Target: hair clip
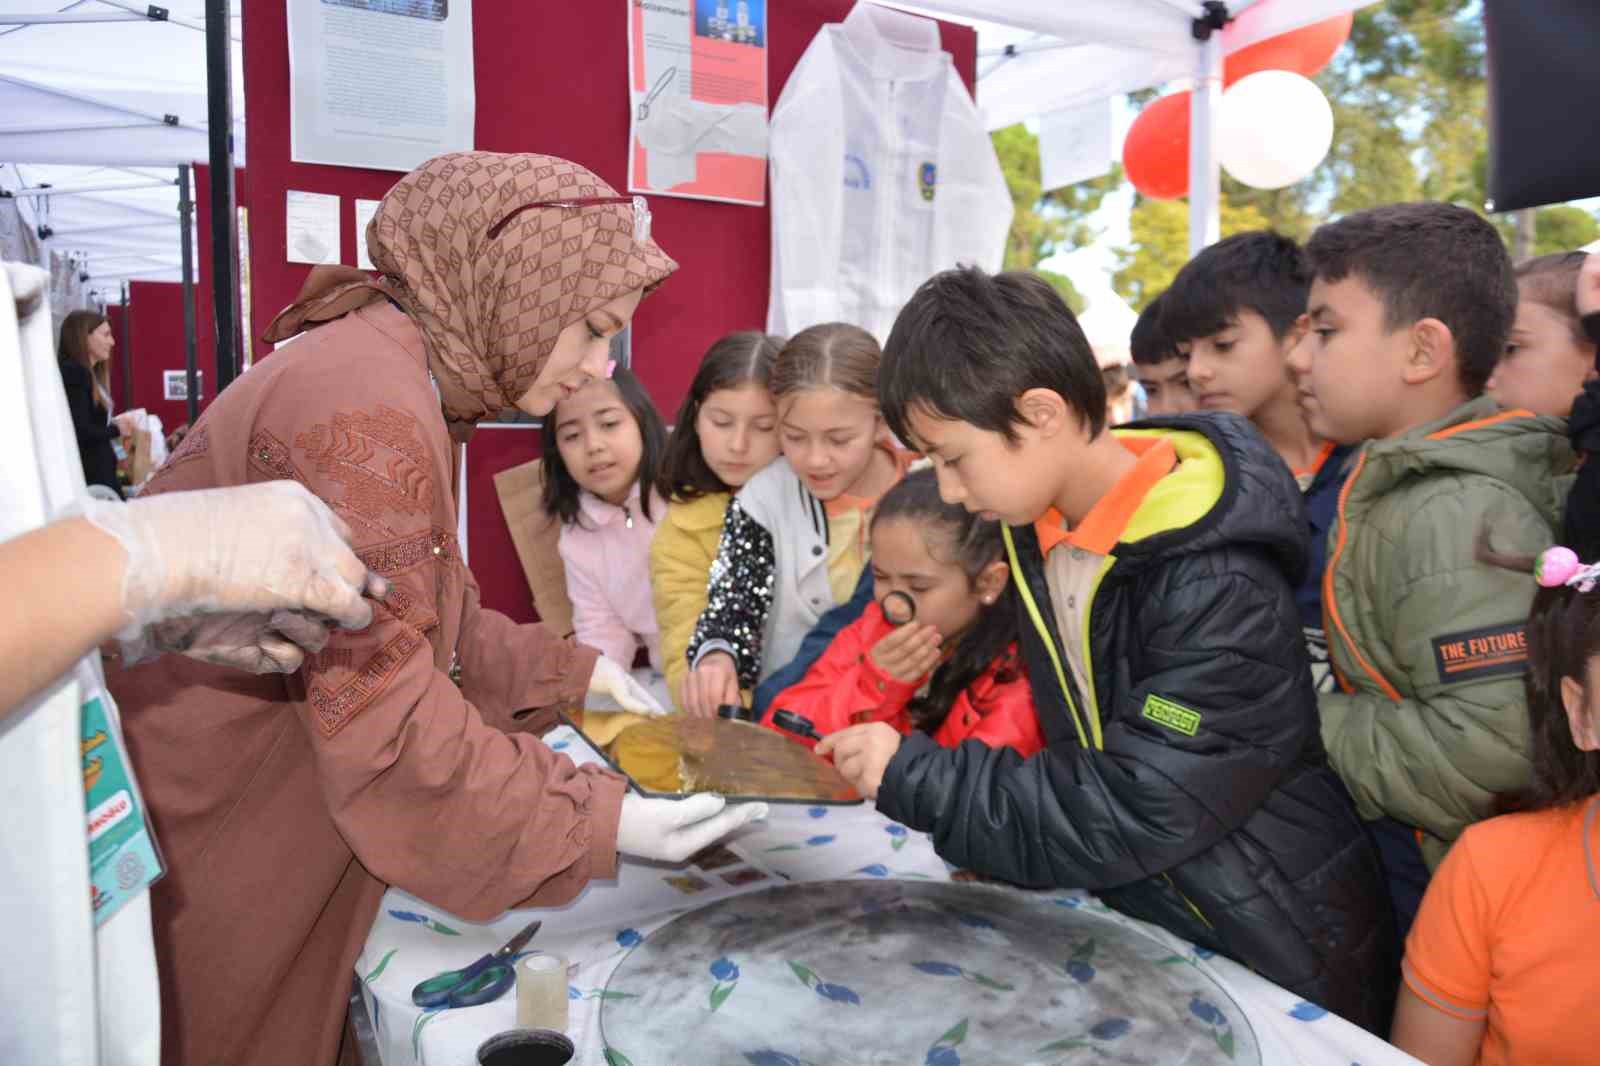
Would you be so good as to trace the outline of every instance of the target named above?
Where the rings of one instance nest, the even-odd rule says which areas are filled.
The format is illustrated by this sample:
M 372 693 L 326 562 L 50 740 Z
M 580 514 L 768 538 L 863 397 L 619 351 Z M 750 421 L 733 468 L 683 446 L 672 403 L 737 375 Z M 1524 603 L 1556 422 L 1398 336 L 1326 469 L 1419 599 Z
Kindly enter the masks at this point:
M 1534 574 L 1539 585 L 1546 588 L 1575 587 L 1582 593 L 1592 592 L 1600 580 L 1600 563 L 1584 565 L 1572 550 L 1563 546 L 1554 546 L 1541 553 L 1535 563 Z

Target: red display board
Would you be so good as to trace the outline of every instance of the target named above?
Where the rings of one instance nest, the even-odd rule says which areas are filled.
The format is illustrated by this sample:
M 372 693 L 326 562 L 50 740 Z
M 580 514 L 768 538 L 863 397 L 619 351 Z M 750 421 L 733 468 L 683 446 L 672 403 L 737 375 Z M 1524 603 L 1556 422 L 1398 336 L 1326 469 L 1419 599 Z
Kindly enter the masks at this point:
M 626 187 L 628 147 L 627 0 L 591 0 L 570 4 L 478 0 L 473 9 L 476 82 L 476 147 L 486 150 L 543 152 L 582 162 L 620 190 Z M 634 320 L 632 365 L 669 421 L 705 349 L 726 332 L 765 325 L 770 254 L 768 209 L 657 196 L 651 199 L 655 235 L 681 269 L 642 304 Z M 341 196 L 341 262 L 355 265 L 354 199 L 379 199 L 399 176 L 393 172 L 290 162 L 290 84 L 285 3 L 264 2 L 242 5 L 249 174 L 250 244 L 253 328 L 258 335 L 277 312 L 293 301 L 310 267 L 286 262 L 285 193 L 291 189 Z M 532 619 L 530 597 L 493 491 L 492 473 L 537 456 L 537 435 L 527 429 L 480 430 L 468 450 L 468 545 L 470 565 L 482 586 L 484 603 L 520 619 Z M 775 103 L 795 64 L 822 24 L 844 19 L 852 0 L 771 0 L 768 11 L 770 96 Z M 942 42 L 969 88 L 975 84 L 976 35 L 970 28 L 941 24 Z

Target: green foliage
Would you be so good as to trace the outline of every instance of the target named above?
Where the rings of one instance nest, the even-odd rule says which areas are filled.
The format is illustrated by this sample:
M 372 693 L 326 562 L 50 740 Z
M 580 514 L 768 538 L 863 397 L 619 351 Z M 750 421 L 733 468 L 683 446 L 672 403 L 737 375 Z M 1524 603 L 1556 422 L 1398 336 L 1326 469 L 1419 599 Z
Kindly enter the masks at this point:
M 1037 269 L 1033 271 L 1052 285 L 1075 315 L 1083 312 L 1086 306 L 1086 301 L 1067 276 L 1043 269 Z
M 1013 222 L 1006 245 L 1004 270 L 1030 270 L 1046 257 L 1090 242 L 1096 235 L 1086 220 L 1099 208 L 1107 193 L 1122 184 L 1121 166 L 1114 167 L 1108 175 L 1050 192 L 1042 190 L 1038 137 L 1020 123 L 994 132 L 991 137 L 1014 204 Z
M 1141 198 L 1130 215 L 1130 244 L 1114 251 L 1117 267 L 1112 279 L 1113 289 L 1135 310 L 1141 310 L 1169 285 L 1188 258 L 1188 205 L 1186 201 L 1155 200 Z M 1267 220 L 1253 205 L 1238 206 L 1223 202 L 1220 219 L 1222 236 L 1267 226 Z

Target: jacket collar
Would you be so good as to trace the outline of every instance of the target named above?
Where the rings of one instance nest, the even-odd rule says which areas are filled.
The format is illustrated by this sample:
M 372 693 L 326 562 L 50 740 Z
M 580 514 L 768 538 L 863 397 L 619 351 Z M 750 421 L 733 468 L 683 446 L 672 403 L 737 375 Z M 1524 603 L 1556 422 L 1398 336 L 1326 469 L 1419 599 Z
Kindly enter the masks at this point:
M 674 502 L 669 509 L 672 523 L 683 530 L 690 532 L 702 532 L 718 529 L 722 526 L 731 497 L 729 493 L 709 493 L 686 502 Z
M 868 3 L 856 3 L 839 27 L 839 32 L 864 63 L 873 78 L 886 81 L 916 80 L 933 77 L 943 67 L 944 57 L 940 47 L 939 32 L 936 21 Z
M 579 506 L 583 516 L 593 528 L 602 528 L 611 524 L 625 521 L 627 515 L 624 510 L 633 515 L 640 515 L 640 485 L 636 479 L 624 506 L 614 505 L 586 491 L 580 491 Z

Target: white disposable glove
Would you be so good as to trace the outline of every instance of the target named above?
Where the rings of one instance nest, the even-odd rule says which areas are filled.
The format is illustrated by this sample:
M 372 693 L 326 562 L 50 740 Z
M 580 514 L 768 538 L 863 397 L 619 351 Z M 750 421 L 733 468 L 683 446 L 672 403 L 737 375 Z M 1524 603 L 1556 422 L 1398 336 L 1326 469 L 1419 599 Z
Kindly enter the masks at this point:
M 323 502 L 295 481 L 279 481 L 238 487 L 163 494 L 120 503 L 86 499 L 82 512 L 91 523 L 117 540 L 128 556 L 121 597 L 129 623 L 119 634 L 126 656 L 133 662 L 155 650 L 177 650 L 194 657 L 260 672 L 297 670 L 301 658 L 290 646 L 319 651 L 333 625 L 360 630 L 371 623 L 372 608 L 362 595 L 386 596 L 388 583 L 370 572 L 349 547 L 350 529 Z
M 630 792 L 624 795 L 617 833 L 617 852 L 669 863 L 679 863 L 745 825 L 767 817 L 768 806 L 762 802 L 729 806 L 722 796 L 706 793 L 693 795 L 683 800 L 648 798 Z
M 589 697 L 609 697 L 623 710 L 645 715 L 658 716 L 668 713 L 664 707 L 617 662 L 601 654 L 596 660 L 588 685 Z

